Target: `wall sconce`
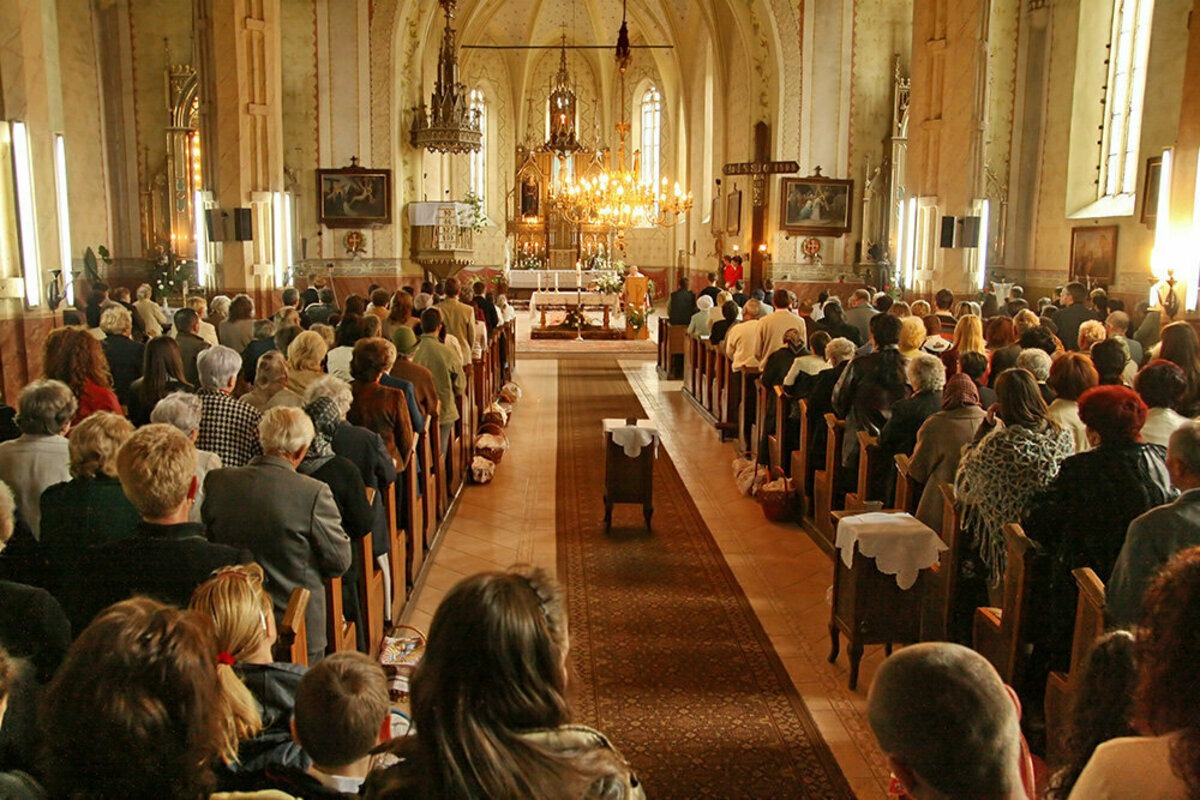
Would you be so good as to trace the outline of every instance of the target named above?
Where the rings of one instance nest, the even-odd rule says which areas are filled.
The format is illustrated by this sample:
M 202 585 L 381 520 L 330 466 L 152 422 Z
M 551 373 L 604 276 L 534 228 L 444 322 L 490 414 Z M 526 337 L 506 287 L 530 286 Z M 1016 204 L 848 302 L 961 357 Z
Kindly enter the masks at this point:
M 764 262 L 770 262 L 770 255 L 767 250 L 767 245 L 764 243 L 759 243 L 758 249 L 760 256 Z
M 27 128 L 23 122 L 15 121 L 11 123 L 13 148 L 13 158 L 18 216 L 19 246 L 26 302 L 28 307 L 35 307 L 41 304 L 41 263 L 36 230 L 33 177 Z

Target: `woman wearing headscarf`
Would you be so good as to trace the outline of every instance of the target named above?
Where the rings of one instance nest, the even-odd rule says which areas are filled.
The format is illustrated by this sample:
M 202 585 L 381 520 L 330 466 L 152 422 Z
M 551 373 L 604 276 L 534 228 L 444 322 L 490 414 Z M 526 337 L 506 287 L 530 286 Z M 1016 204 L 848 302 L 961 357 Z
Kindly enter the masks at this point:
M 942 392 L 941 410 L 929 417 L 918 431 L 916 445 L 910 460 L 909 473 L 914 480 L 924 484 L 916 514 L 921 522 L 940 533 L 943 519 L 943 499 L 939 488 L 942 483 L 953 483 L 963 447 L 971 441 L 984 416 L 976 384 L 967 376 L 961 373 L 947 380 Z
M 709 336 L 712 320 L 709 312 L 714 306 L 712 298 L 703 295 L 697 299 L 697 311 L 692 317 L 687 330 L 687 335 L 693 337 Z

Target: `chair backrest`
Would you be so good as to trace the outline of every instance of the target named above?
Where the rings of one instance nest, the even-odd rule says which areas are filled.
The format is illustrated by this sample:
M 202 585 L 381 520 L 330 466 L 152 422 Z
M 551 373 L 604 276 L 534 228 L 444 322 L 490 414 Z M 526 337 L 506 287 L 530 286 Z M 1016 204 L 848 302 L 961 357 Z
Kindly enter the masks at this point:
M 999 664 L 994 664 L 1004 681 L 1011 685 L 1017 685 L 1022 673 L 1028 634 L 1028 620 L 1031 603 L 1030 595 L 1033 588 L 1033 561 L 1037 552 L 1035 544 L 1027 537 L 1019 524 L 1012 523 L 1002 526 L 1008 555 L 1003 582 L 1003 600 L 1000 635 Z
M 966 635 L 953 630 L 953 626 L 958 580 L 961 565 L 962 551 L 959 520 L 953 484 L 943 483 L 938 486 L 944 509 L 940 536 L 947 549 L 939 554 L 939 562 L 928 578 L 922 616 L 922 641 L 953 641 Z
M 1077 670 L 1083 663 L 1097 639 L 1101 637 L 1105 630 L 1106 591 L 1103 583 L 1091 568 L 1081 568 L 1071 571 L 1078 586 L 1078 595 L 1070 665 L 1070 674 L 1075 676 Z
M 327 652 L 351 651 L 356 649 L 357 628 L 354 622 L 346 620 L 344 614 L 343 593 L 343 585 L 341 577 L 334 577 L 325 579 Z
M 910 457 L 902 452 L 893 456 L 898 475 L 894 500 L 894 505 L 898 510 L 913 514 L 916 513 L 922 489 L 922 485 L 913 479 L 910 472 Z
M 308 662 L 307 633 L 305 615 L 310 599 L 310 591 L 302 586 L 292 590 L 278 632 L 278 640 L 276 644 L 275 657 L 281 661 L 307 666 Z
M 845 421 L 839 419 L 831 412 L 827 412 L 824 418 L 828 431 L 825 464 L 824 468 L 829 476 L 835 475 L 840 464 L 845 432 Z
M 864 431 L 857 431 L 857 437 L 860 451 L 859 458 L 856 492 L 859 502 L 864 502 L 869 498 L 873 496 L 871 482 L 871 477 L 879 472 L 877 462 L 884 456 L 878 445 L 878 438 Z

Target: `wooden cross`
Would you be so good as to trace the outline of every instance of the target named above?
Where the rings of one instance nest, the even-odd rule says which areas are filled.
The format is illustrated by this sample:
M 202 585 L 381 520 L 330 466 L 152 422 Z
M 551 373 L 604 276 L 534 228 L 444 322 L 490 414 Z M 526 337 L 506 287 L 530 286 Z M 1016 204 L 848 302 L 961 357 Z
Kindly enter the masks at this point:
M 751 264 L 749 289 L 758 288 L 763 285 L 763 270 L 764 254 L 758 247 L 765 242 L 766 214 L 768 202 L 767 189 L 767 176 L 774 174 L 791 174 L 799 171 L 799 164 L 794 161 L 770 161 L 769 128 L 766 122 L 760 121 L 755 124 L 755 160 L 750 162 L 731 163 L 723 166 L 723 175 L 752 175 L 752 214 L 750 260 Z

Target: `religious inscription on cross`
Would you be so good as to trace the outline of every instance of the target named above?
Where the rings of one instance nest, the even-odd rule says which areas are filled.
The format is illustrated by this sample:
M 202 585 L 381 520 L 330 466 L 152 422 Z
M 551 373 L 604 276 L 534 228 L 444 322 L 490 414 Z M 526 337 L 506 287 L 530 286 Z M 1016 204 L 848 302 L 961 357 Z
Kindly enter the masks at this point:
M 752 175 L 752 199 L 750 288 L 760 288 L 763 283 L 764 254 L 759 245 L 765 244 L 766 213 L 769 199 L 767 193 L 767 177 L 774 174 L 791 174 L 799 171 L 799 164 L 794 161 L 770 161 L 770 137 L 768 124 L 760 120 L 755 126 L 755 161 L 724 164 L 723 175 Z

